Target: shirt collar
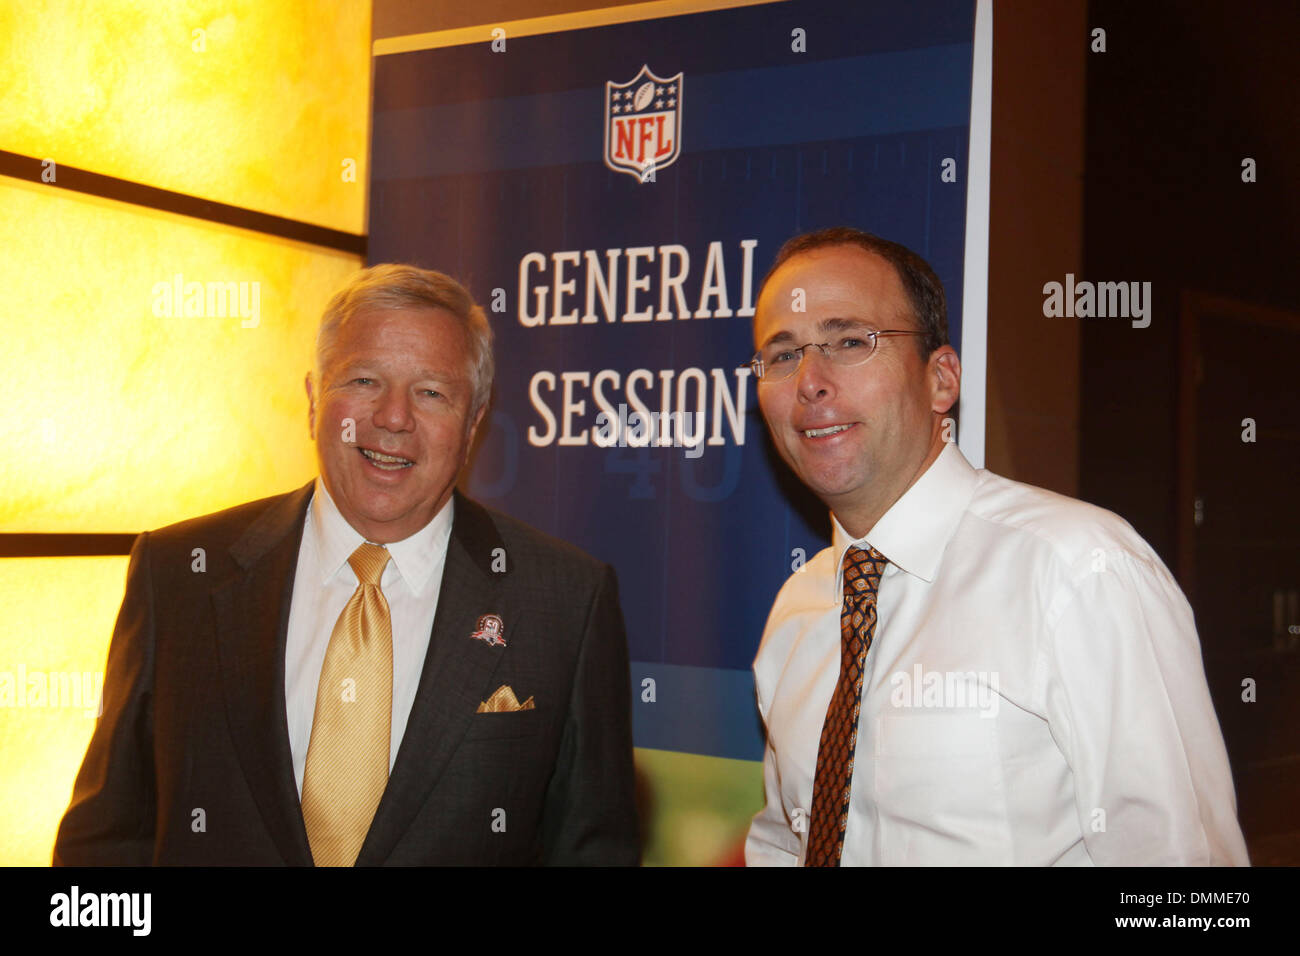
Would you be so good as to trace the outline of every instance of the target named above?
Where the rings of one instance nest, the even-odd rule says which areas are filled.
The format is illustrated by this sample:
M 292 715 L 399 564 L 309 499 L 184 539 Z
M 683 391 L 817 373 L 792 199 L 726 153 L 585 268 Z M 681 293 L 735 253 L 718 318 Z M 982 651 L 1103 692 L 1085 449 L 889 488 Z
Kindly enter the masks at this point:
M 441 564 L 447 548 L 454 515 L 454 494 L 427 525 L 405 539 L 385 545 L 399 574 L 414 594 L 423 593 L 434 571 Z M 316 542 L 322 585 L 329 581 L 347 562 L 352 553 L 366 539 L 347 522 L 330 496 L 321 478 L 316 478 L 310 517 Z
M 832 514 L 834 552 L 836 556 L 835 595 L 837 601 L 842 591 L 841 574 L 844 555 L 851 546 L 874 547 L 893 565 L 928 582 L 933 581 L 944 551 L 973 495 L 979 476 L 954 443 L 948 443 L 937 458 L 906 492 L 892 505 L 864 537 L 854 540 Z

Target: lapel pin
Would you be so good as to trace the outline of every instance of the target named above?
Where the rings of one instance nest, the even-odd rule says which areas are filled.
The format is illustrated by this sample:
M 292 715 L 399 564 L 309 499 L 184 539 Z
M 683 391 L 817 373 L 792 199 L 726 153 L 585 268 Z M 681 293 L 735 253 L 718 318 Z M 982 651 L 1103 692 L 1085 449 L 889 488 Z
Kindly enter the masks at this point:
M 495 614 L 486 614 L 479 618 L 476 629 L 471 635 L 471 639 L 480 639 L 490 646 L 507 646 L 504 637 L 504 626 L 501 618 Z

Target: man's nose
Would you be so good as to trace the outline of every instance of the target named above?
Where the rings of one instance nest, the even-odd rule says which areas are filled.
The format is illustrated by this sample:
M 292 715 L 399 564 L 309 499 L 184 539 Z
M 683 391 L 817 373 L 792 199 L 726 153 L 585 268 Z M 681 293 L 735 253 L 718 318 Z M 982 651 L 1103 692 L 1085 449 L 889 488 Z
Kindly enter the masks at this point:
M 385 388 L 375 409 L 374 424 L 389 431 L 407 431 L 412 429 L 414 423 L 411 396 L 407 390 L 396 388 Z
M 834 388 L 830 373 L 831 368 L 828 356 L 817 345 L 809 345 L 804 349 L 800 363 L 796 371 L 796 383 L 797 393 L 801 401 L 812 402 L 826 399 L 833 394 Z

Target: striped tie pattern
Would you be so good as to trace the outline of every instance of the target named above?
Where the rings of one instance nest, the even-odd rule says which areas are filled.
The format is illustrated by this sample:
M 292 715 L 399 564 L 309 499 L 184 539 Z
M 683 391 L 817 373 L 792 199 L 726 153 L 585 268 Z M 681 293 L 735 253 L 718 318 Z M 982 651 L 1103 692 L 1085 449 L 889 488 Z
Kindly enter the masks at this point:
M 340 615 L 332 632 L 320 678 L 302 788 L 302 810 L 313 858 L 317 866 L 353 866 L 388 780 L 391 724 L 393 661 L 390 609 L 379 585 L 390 555 L 384 547 L 364 542 L 348 559 L 360 583 Z
M 876 599 L 881 577 L 888 562 L 882 554 L 874 549 L 864 550 L 855 546 L 846 553 L 842 566 L 844 594 L 841 617 L 841 657 L 839 679 L 828 707 L 820 738 L 814 783 L 805 866 L 839 866 L 849 814 L 850 796 L 866 657 L 871 645 L 877 618 Z

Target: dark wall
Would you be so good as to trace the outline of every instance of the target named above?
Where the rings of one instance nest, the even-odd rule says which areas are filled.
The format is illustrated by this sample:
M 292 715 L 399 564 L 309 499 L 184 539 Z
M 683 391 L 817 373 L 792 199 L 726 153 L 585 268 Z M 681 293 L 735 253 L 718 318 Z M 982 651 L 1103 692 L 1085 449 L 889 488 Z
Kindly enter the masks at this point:
M 1296 280 L 1300 206 L 1300 71 L 1295 43 L 1300 36 L 1300 5 L 1291 1 L 1242 4 L 1214 0 L 1189 3 L 1093 0 L 1087 27 L 1106 29 L 1107 52 L 1088 54 L 1084 210 L 1084 277 L 1096 281 L 1151 281 L 1154 304 L 1151 326 L 1140 330 L 1121 320 L 1097 319 L 1082 321 L 1080 496 L 1124 515 L 1172 567 L 1176 567 L 1177 503 L 1178 340 L 1180 296 L 1187 289 L 1300 312 L 1300 286 Z M 1243 184 L 1241 162 L 1246 156 L 1257 160 L 1257 182 Z
M 1106 53 L 1088 53 L 1084 202 L 1084 278 L 1152 282 L 1151 326 L 1137 329 L 1122 319 L 1081 319 L 1080 496 L 1122 514 L 1177 573 L 1196 613 L 1207 677 L 1234 771 L 1240 818 L 1255 865 L 1300 865 L 1300 831 L 1295 818 L 1300 792 L 1300 532 L 1294 489 L 1300 486 L 1300 296 L 1295 259 L 1300 248 L 1300 69 L 1295 44 L 1300 35 L 1300 4 L 1201 2 L 1194 5 L 1093 0 L 1088 27 L 1106 29 Z M 1256 182 L 1243 182 L 1242 161 L 1254 158 Z M 1247 419 L 1258 427 L 1254 442 L 1245 440 Z
M 1082 272 L 1082 228 L 1087 7 L 1083 0 L 999 0 L 994 6 L 993 82 L 988 299 L 988 369 L 985 466 L 996 473 L 1072 496 L 1078 496 L 1080 322 L 1072 319 L 1046 319 L 1042 312 L 1042 286 L 1050 277 Z

